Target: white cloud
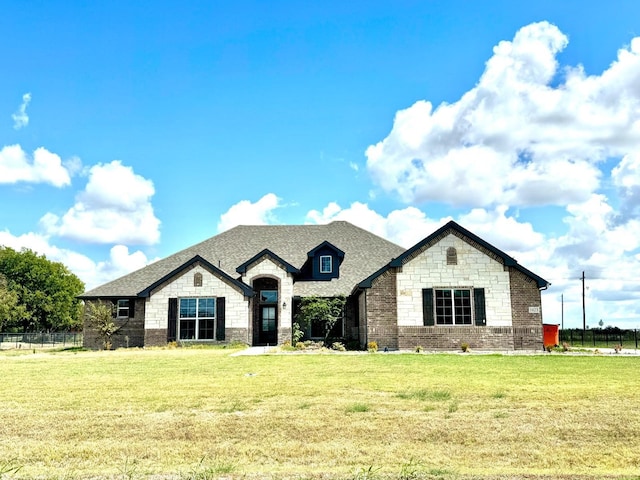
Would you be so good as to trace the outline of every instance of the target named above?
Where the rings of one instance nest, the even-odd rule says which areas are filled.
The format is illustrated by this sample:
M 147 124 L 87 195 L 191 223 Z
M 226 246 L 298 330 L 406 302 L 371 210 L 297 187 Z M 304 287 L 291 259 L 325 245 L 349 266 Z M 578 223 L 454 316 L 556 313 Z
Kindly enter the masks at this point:
M 60 157 L 44 148 L 40 147 L 34 151 L 32 160 L 23 149 L 19 145 L 4 146 L 0 152 L 0 183 L 11 184 L 20 182 L 43 183 L 47 183 L 57 187 L 67 186 L 71 184 L 71 172 L 64 166 Z
M 429 101 L 419 101 L 407 109 L 397 112 L 392 130 L 386 139 L 366 149 L 367 167 L 373 179 L 384 191 L 397 193 L 405 202 L 439 201 L 458 206 L 539 205 L 581 203 L 599 188 L 601 173 L 597 165 L 604 159 L 628 154 L 640 147 L 640 37 L 633 39 L 629 47 L 620 50 L 616 61 L 600 76 L 587 76 L 581 67 L 564 69 L 564 84 L 558 81 L 559 70 L 556 56 L 568 43 L 567 37 L 556 27 L 545 21 L 525 26 L 517 32 L 513 40 L 500 42 L 495 48 L 477 85 L 452 104 L 443 103 L 434 109 Z
M 111 248 L 108 260 L 96 262 L 85 255 L 68 249 L 62 249 L 51 244 L 49 237 L 34 233 L 29 233 L 18 236 L 12 235 L 8 230 L 0 231 L 0 245 L 19 250 L 26 248 L 46 257 L 52 261 L 62 263 L 85 283 L 86 290 L 90 289 L 138 269 L 150 263 L 145 254 L 139 250 L 131 253 L 125 245 L 116 245 Z
M 349 208 L 343 209 L 335 202 L 330 202 L 322 211 L 312 210 L 308 212 L 306 219 L 308 223 L 323 224 L 339 220 L 347 221 L 353 224 L 407 248 L 413 245 L 445 223 L 448 219 L 431 220 L 423 212 L 414 207 L 408 207 L 404 209 L 391 211 L 386 218 L 370 208 L 367 204 L 359 202 L 352 203 Z
M 119 161 L 113 161 L 107 164 L 98 164 L 89 169 L 89 180 L 84 191 L 77 196 L 75 205 L 61 217 L 51 213 L 44 214 L 40 222 L 47 235 L 53 235 L 89 243 L 153 244 L 158 242 L 160 235 L 159 228 L 160 222 L 155 216 L 151 202 L 151 198 L 155 192 L 152 181 L 134 173 L 132 168 L 124 165 Z
M 23 101 L 16 112 L 12 114 L 12 118 L 14 121 L 14 129 L 18 130 L 28 125 L 29 121 L 29 118 L 26 112 L 26 109 L 31 100 L 31 93 L 27 93 L 23 95 Z
M 640 217 L 640 150 L 623 157 L 619 164 L 613 169 L 611 175 L 613 183 L 619 190 L 619 195 L 621 199 L 620 216 L 618 220 L 624 222 L 631 218 L 636 218 Z
M 274 193 L 269 193 L 260 198 L 257 202 L 252 203 L 248 200 L 243 200 L 230 207 L 225 213 L 221 215 L 217 228 L 219 233 L 239 225 L 263 225 L 275 223 L 275 217 L 272 211 L 281 206 L 279 198 Z

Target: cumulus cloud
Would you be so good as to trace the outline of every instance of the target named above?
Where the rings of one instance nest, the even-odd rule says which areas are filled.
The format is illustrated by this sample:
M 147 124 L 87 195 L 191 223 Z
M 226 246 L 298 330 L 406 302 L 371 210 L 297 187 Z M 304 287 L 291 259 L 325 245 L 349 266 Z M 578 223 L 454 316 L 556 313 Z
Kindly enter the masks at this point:
M 0 152 L 0 184 L 11 184 L 20 182 L 41 183 L 47 183 L 57 187 L 63 187 L 71 184 L 71 175 L 75 170 L 69 170 L 63 163 L 61 159 L 57 154 L 53 153 L 42 147 L 36 149 L 33 154 L 32 158 L 18 145 L 4 146 Z M 76 159 L 69 164 L 69 166 L 75 165 L 80 161 Z
M 243 200 L 230 207 L 229 210 L 221 215 L 217 228 L 219 233 L 239 225 L 265 225 L 275 223 L 276 220 L 273 211 L 277 208 L 281 206 L 279 197 L 272 193 L 268 193 L 258 200 L 257 202 L 253 203 L 248 200 Z
M 631 153 L 623 157 L 619 164 L 612 170 L 611 177 L 614 185 L 618 188 L 619 196 L 621 201 L 619 221 L 625 222 L 634 218 L 640 218 L 640 151 Z
M 307 223 L 316 224 L 324 224 L 339 220 L 347 221 L 353 224 L 400 245 L 408 248 L 432 232 L 449 219 L 434 220 L 430 219 L 420 210 L 414 207 L 408 207 L 404 209 L 392 211 L 385 217 L 369 207 L 366 203 L 355 202 L 345 209 L 341 208 L 338 203 L 332 202 L 320 211 L 312 210 L 307 213 L 306 219 Z
M 108 260 L 96 262 L 87 256 L 71 250 L 60 248 L 50 243 L 50 238 L 45 235 L 31 233 L 15 236 L 7 230 L 0 232 L 0 245 L 19 250 L 27 248 L 41 255 L 45 255 L 49 260 L 62 263 L 85 283 L 86 291 L 113 279 L 131 272 L 151 263 L 143 252 L 137 251 L 130 253 L 128 247 L 121 245 L 116 245 L 111 248 Z
M 14 129 L 18 130 L 22 128 L 27 126 L 29 122 L 29 118 L 26 112 L 26 109 L 31 100 L 31 93 L 27 93 L 22 96 L 23 101 L 16 112 L 12 114 L 12 118 L 14 122 Z
M 116 244 L 131 244 L 150 245 L 158 242 L 160 235 L 159 228 L 160 222 L 156 217 L 150 200 L 155 191 L 152 181 L 135 173 L 131 167 L 125 166 L 119 161 L 113 161 L 107 164 L 98 164 L 89 169 L 89 180 L 84 190 L 76 198 L 76 204 L 61 217 L 53 213 L 46 213 L 39 222 L 47 234 L 89 243 Z
M 422 100 L 396 114 L 392 130 L 386 138 L 366 150 L 367 167 L 374 181 L 385 191 L 395 193 L 407 203 L 438 201 L 458 206 L 485 207 L 503 204 L 521 206 L 581 203 L 600 187 L 601 175 L 598 164 L 607 158 L 626 155 L 640 147 L 640 38 L 633 39 L 629 46 L 620 50 L 617 58 L 602 75 L 588 76 L 580 66 L 561 70 L 555 57 L 568 45 L 568 39 L 557 27 L 541 21 L 519 29 L 512 41 L 502 41 L 495 48 L 477 85 L 452 104 L 443 103 L 434 109 L 430 102 Z

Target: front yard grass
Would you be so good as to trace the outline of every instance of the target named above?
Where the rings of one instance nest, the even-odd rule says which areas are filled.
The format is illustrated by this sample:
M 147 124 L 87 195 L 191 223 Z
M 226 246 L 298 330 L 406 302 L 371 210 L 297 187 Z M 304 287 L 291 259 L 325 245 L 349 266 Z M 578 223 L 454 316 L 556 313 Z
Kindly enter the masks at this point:
M 109 478 L 203 479 L 224 478 L 321 479 L 463 479 L 640 478 L 640 394 L 640 358 L 619 356 L 562 356 L 377 354 L 229 356 L 229 349 L 186 349 L 164 350 L 121 350 L 113 352 L 66 352 L 0 356 L 0 478 L 104 479 Z

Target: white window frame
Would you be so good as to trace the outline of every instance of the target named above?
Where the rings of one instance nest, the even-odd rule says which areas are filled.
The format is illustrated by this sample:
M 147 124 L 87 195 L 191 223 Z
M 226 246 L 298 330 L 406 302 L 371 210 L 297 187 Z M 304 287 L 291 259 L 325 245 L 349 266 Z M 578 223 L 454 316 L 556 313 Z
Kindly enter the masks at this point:
M 118 299 L 116 302 L 116 318 L 128 318 L 130 313 L 131 303 L 132 302 L 128 299 Z M 125 314 L 121 314 L 121 312 L 126 312 Z
M 319 270 L 321 274 L 333 273 L 332 265 L 333 263 L 332 261 L 333 259 L 331 255 L 321 255 L 319 258 Z M 324 268 L 324 263 L 322 262 L 326 259 L 330 260 L 329 261 L 329 268 L 327 269 Z
M 182 297 L 178 298 L 178 305 L 176 333 L 176 338 L 181 341 L 198 340 L 208 341 L 215 340 L 216 336 L 217 318 L 216 319 L 217 307 L 217 297 L 206 296 L 208 297 Z M 195 317 L 183 317 L 181 313 L 181 305 L 183 300 L 196 300 Z M 194 320 L 195 324 L 194 329 L 194 338 L 181 338 L 181 322 L 184 320 Z M 199 316 L 199 304 L 200 300 L 213 300 L 213 316 Z M 211 321 L 213 325 L 211 338 L 205 338 L 203 339 L 199 338 L 200 328 L 200 321 L 203 320 Z

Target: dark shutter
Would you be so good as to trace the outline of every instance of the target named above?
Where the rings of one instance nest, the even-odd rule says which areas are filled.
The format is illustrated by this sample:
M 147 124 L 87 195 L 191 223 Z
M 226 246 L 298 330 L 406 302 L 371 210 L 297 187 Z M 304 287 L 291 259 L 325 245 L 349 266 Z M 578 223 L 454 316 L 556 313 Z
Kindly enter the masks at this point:
M 216 340 L 221 341 L 225 341 L 225 297 L 218 297 L 216 305 Z
M 434 326 L 434 316 L 433 293 L 433 288 L 422 289 L 423 305 L 423 326 Z
M 135 314 L 136 299 L 134 298 L 130 298 L 129 301 L 129 318 L 134 318 Z
M 486 324 L 485 294 L 484 288 L 474 288 L 474 303 L 475 325 L 478 326 L 485 326 Z
M 168 318 L 167 341 L 169 342 L 176 341 L 176 325 L 177 321 L 178 299 L 176 298 L 169 298 L 168 314 Z

